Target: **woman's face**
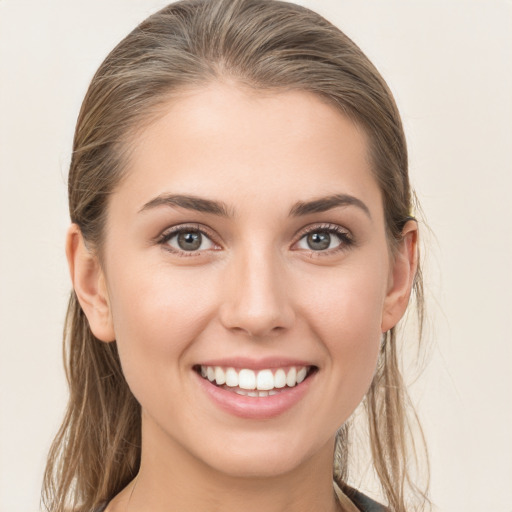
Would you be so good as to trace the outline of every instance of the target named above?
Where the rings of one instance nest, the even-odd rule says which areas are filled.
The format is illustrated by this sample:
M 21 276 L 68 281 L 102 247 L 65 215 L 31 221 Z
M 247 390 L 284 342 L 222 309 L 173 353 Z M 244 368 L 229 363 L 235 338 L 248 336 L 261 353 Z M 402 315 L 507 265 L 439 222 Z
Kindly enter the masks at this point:
M 252 476 L 273 475 L 290 471 L 314 457 L 331 458 L 335 433 L 363 399 L 374 374 L 382 333 L 399 320 L 392 311 L 397 277 L 385 234 L 382 198 L 370 168 L 365 134 L 334 108 L 308 92 L 255 92 L 231 85 L 215 85 L 187 93 L 163 107 L 163 115 L 139 133 L 133 146 L 126 176 L 110 199 L 102 266 L 111 335 L 99 334 L 103 339 L 116 338 L 125 377 L 143 410 L 143 449 L 164 464 L 181 454 L 222 473 Z

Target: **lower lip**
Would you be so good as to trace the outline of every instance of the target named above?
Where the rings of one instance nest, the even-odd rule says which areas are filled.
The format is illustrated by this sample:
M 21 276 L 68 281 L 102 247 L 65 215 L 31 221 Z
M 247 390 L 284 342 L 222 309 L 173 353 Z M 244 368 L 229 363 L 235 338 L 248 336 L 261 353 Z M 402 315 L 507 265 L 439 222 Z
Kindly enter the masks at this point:
M 252 397 L 244 396 L 217 386 L 196 373 L 196 376 L 202 388 L 216 405 L 225 411 L 235 416 L 250 419 L 268 419 L 276 417 L 290 409 L 300 401 L 308 391 L 312 380 L 316 374 L 312 374 L 301 383 L 292 388 L 289 388 L 274 395 L 265 397 Z

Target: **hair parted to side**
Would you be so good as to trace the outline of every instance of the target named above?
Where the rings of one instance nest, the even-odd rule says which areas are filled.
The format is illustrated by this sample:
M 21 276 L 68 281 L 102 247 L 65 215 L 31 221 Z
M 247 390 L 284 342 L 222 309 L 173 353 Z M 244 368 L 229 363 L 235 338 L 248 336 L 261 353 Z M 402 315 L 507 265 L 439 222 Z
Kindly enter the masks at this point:
M 303 7 L 275 0 L 183 0 L 170 5 L 148 18 L 124 39 L 107 57 L 93 78 L 81 108 L 75 132 L 68 187 L 71 220 L 78 225 L 89 247 L 100 255 L 108 200 L 122 178 L 128 150 L 128 140 L 142 126 L 158 115 L 159 106 L 184 90 L 204 86 L 215 81 L 230 80 L 250 88 L 281 91 L 300 90 L 313 92 L 328 101 L 364 129 L 368 135 L 373 171 L 382 193 L 387 231 L 391 249 L 400 238 L 402 229 L 411 212 L 414 200 L 409 183 L 406 143 L 399 114 L 390 91 L 379 73 L 362 52 L 347 36 L 319 15 Z M 124 378 L 115 342 L 105 344 L 94 337 L 76 297 L 72 292 L 67 313 L 64 337 L 64 353 L 70 397 L 64 421 L 51 448 L 45 474 L 42 502 L 49 512 L 90 511 L 119 492 L 137 474 L 140 462 L 141 425 L 140 408 Z M 375 377 L 365 400 L 373 465 L 391 512 L 421 510 L 427 495 L 414 486 L 410 477 L 410 462 L 416 451 L 409 449 L 410 429 L 407 412 L 410 406 L 399 368 L 395 328 L 385 334 Z M 341 428 L 337 440 L 334 475 L 340 486 L 350 492 L 346 484 L 349 473 L 350 428 L 348 423 Z M 421 272 L 417 272 L 414 289 L 421 335 L 423 304 Z

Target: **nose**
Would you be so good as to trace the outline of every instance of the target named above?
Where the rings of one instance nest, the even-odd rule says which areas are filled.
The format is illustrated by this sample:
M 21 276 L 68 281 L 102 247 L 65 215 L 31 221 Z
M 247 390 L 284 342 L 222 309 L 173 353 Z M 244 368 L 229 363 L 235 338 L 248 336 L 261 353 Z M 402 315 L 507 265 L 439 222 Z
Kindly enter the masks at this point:
M 282 263 L 277 256 L 272 254 L 271 250 L 265 251 L 259 250 L 248 251 L 245 255 L 234 257 L 226 276 L 226 280 L 223 284 L 224 292 L 224 299 L 220 309 L 220 319 L 225 328 L 235 332 L 243 333 L 252 337 L 264 337 L 273 336 L 290 328 L 295 320 L 295 313 L 290 299 L 285 270 Z

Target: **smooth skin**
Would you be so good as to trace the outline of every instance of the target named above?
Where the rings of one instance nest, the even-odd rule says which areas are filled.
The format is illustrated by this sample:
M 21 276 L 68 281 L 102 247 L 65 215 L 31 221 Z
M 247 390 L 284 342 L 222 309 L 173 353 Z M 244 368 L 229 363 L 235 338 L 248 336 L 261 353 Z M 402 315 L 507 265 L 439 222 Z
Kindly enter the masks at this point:
M 111 501 L 108 511 L 300 512 L 338 510 L 332 491 L 332 461 L 336 431 L 355 410 L 370 386 L 375 371 L 382 335 L 399 321 L 407 306 L 417 265 L 417 225 L 408 221 L 397 249 L 392 251 L 386 236 L 381 192 L 372 174 L 365 133 L 333 107 L 308 91 L 262 92 L 225 82 L 186 92 L 166 104 L 157 120 L 137 132 L 125 178 L 110 198 L 102 258 L 87 249 L 76 225 L 69 228 L 67 254 L 74 287 L 96 337 L 105 342 L 117 341 L 125 378 L 142 408 L 142 460 L 138 479 Z M 229 357 L 301 359 L 318 368 L 301 400 L 282 414 L 265 420 L 244 419 L 220 409 L 203 391 L 193 367 L 203 361 Z M 169 205 L 177 195 L 214 201 L 221 210 L 196 211 L 197 204 Z M 326 212 L 301 211 L 297 205 L 323 199 Z M 334 195 L 345 197 L 338 206 L 325 206 Z M 193 237 L 200 246 L 186 245 Z

